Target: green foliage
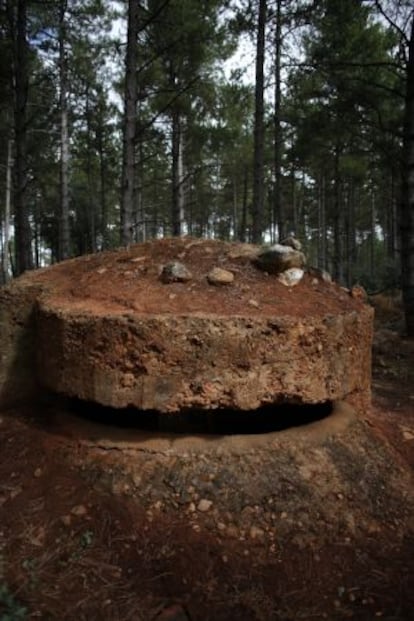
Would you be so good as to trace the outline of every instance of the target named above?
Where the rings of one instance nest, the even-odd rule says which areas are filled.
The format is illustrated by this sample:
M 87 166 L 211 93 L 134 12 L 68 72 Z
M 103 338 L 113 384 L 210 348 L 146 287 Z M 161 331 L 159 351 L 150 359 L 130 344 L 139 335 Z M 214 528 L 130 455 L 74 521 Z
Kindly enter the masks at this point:
M 282 0 L 282 62 L 281 141 L 282 169 L 281 192 L 288 231 L 294 230 L 306 245 L 311 259 L 332 270 L 339 261 L 343 281 L 362 280 L 374 289 L 391 280 L 396 252 L 396 207 L 399 197 L 404 70 L 399 35 L 380 18 L 374 4 L 353 0 Z M 254 86 L 243 82 L 243 66 L 235 66 L 229 79 L 224 78 L 223 64 L 235 49 L 239 40 L 255 40 L 257 3 L 246 0 L 235 5 L 227 0 L 148 1 L 140 6 L 141 29 L 137 40 L 139 88 L 134 227 L 136 241 L 171 232 L 173 118 L 179 118 L 183 155 L 182 185 L 187 233 L 244 239 L 248 237 L 252 197 Z M 72 255 L 109 248 L 118 244 L 122 110 L 116 95 L 123 92 L 124 54 L 123 35 L 109 35 L 111 28 L 125 21 L 125 15 L 115 16 L 110 0 L 75 0 L 67 4 L 64 50 L 68 68 L 69 98 L 70 169 L 69 176 Z M 28 3 L 28 30 L 30 83 L 28 107 L 28 198 L 35 256 L 57 258 L 60 191 L 59 162 L 59 3 Z M 11 75 L 12 41 L 8 17 L 2 4 L 0 16 L 0 228 L 4 220 L 6 143 L 13 134 L 13 93 Z M 267 239 L 272 234 L 274 171 L 273 103 L 275 3 L 268 3 L 266 62 L 267 85 L 265 161 L 264 166 Z M 371 271 L 372 256 L 379 262 L 376 274 Z M 375 249 L 369 240 L 375 237 Z
M 23 605 L 22 606 L 11 592 L 7 584 L 3 582 L 0 582 L 0 621 L 20 621 L 27 618 L 27 610 Z

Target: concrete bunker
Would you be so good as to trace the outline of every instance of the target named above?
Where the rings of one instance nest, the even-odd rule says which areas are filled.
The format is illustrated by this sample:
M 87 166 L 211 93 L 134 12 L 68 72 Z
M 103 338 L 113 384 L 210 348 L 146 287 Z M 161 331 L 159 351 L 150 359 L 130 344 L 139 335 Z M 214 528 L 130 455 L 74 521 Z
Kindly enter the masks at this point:
M 3 290 L 0 326 L 6 347 L 0 366 L 0 405 L 31 399 L 45 391 L 66 397 L 78 413 L 94 407 L 94 416 L 121 426 L 127 423 L 155 432 L 255 435 L 269 433 L 329 418 L 340 400 L 365 408 L 370 400 L 372 310 L 359 296 L 332 283 L 322 271 L 305 269 L 303 253 L 293 248 L 293 264 L 275 265 L 268 251 L 250 245 L 184 238 L 156 240 L 116 251 L 82 257 L 26 275 Z M 283 262 L 290 251 L 282 251 Z

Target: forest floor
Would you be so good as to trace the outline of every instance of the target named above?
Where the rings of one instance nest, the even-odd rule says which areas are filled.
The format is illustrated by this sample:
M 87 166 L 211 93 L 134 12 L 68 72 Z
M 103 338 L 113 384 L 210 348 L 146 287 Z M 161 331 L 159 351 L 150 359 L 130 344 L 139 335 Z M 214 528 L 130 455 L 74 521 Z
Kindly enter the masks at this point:
M 220 536 L 213 530 L 189 523 L 188 514 L 181 510 L 149 512 L 128 490 L 121 478 L 113 477 L 110 487 L 95 484 L 90 460 L 85 449 L 74 440 L 63 445 L 34 414 L 33 408 L 0 414 L 0 620 L 31 619 L 166 621 L 282 621 L 339 619 L 402 621 L 413 619 L 414 603 L 414 524 L 410 532 L 390 538 L 389 528 L 379 529 L 363 540 L 357 537 L 338 541 L 323 537 L 307 546 L 292 542 L 269 552 L 258 531 L 252 538 Z M 414 466 L 414 343 L 399 337 L 399 312 L 380 304 L 375 335 L 373 369 L 373 405 L 365 419 L 392 449 L 400 467 L 408 474 Z

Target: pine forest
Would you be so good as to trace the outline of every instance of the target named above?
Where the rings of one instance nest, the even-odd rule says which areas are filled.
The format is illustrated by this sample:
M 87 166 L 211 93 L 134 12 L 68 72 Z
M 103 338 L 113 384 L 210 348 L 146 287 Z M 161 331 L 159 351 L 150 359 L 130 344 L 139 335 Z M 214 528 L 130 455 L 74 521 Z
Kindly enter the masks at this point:
M 408 0 L 54 0 L 0 0 L 0 285 L 28 270 L 71 257 L 140 242 L 155 237 L 187 235 L 267 244 L 293 234 L 302 242 L 309 264 L 328 270 L 344 287 L 359 283 L 370 293 L 391 289 L 402 289 L 408 335 L 414 333 L 414 10 Z

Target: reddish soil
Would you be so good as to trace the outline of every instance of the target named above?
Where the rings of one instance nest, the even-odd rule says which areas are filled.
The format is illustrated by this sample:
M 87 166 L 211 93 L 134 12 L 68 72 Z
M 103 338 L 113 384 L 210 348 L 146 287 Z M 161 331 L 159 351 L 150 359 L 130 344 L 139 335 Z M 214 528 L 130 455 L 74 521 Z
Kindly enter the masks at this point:
M 131 491 L 126 483 L 122 450 L 92 455 L 73 438 L 64 440 L 52 433 L 39 405 L 0 413 L 0 619 L 90 620 L 177 621 L 228 621 L 360 620 L 410 621 L 414 614 L 414 530 L 401 532 L 397 505 L 392 525 L 385 522 L 364 537 L 325 537 L 329 524 L 319 524 L 320 538 L 306 544 L 278 537 L 270 547 L 258 538 L 224 536 L 202 524 L 193 527 L 178 505 L 175 511 L 149 511 Z M 414 344 L 401 338 L 395 330 L 384 330 L 384 322 L 378 327 L 374 352 L 374 404 L 365 417 L 381 441 L 392 449 L 392 453 L 405 473 L 414 467 Z M 56 293 L 76 303 L 80 282 L 82 292 L 100 300 L 103 308 L 138 304 L 133 250 L 120 252 L 118 271 L 82 277 L 79 271 L 73 276 L 73 266 L 59 265 L 52 271 Z M 322 296 L 313 297 L 314 287 L 336 293 L 324 297 L 327 311 L 343 304 L 361 304 L 338 288 L 321 282 L 315 286 L 307 276 L 307 295 L 296 299 L 296 292 L 281 286 L 275 299 L 274 284 L 264 287 L 267 277 L 253 270 L 246 299 L 256 297 L 255 282 L 260 279 L 263 309 L 277 304 L 299 314 L 316 310 Z M 189 288 L 184 300 L 169 299 L 171 311 L 215 305 L 213 289 L 197 279 L 194 295 Z M 239 308 L 241 291 L 235 287 L 227 289 L 226 313 Z M 209 271 L 208 261 L 192 258 L 188 265 L 194 273 Z M 98 270 L 105 268 L 106 254 L 91 258 Z M 297 490 L 289 492 L 297 495 L 298 513 L 303 503 Z M 153 309 L 159 299 L 156 293 L 148 304 Z M 116 283 L 117 293 L 107 286 L 108 282 Z M 188 285 L 174 284 L 170 287 L 182 290 Z M 139 279 L 141 294 L 146 274 Z M 164 285 L 158 287 L 165 303 Z M 68 269 L 64 286 L 60 276 Z M 312 517 L 316 525 L 320 517 L 316 512 Z M 260 473 L 260 453 L 256 454 Z
M 339 286 L 327 282 L 310 274 L 306 274 L 299 287 L 286 287 L 274 277 L 254 267 L 248 255 L 243 251 L 245 245 L 209 240 L 198 240 L 184 238 L 152 241 L 117 251 L 115 260 L 112 251 L 71 260 L 29 275 L 31 283 L 43 283 L 52 291 L 56 306 L 87 309 L 96 314 L 112 312 L 122 312 L 129 308 L 139 313 L 205 313 L 223 315 L 288 315 L 306 317 L 361 309 L 362 301 L 351 296 Z M 158 277 L 163 265 L 172 260 L 184 263 L 194 276 L 188 283 L 163 284 Z M 209 285 L 206 276 L 213 267 L 220 267 L 235 274 L 234 284 L 228 286 Z M 258 305 L 250 304 L 253 299 Z

